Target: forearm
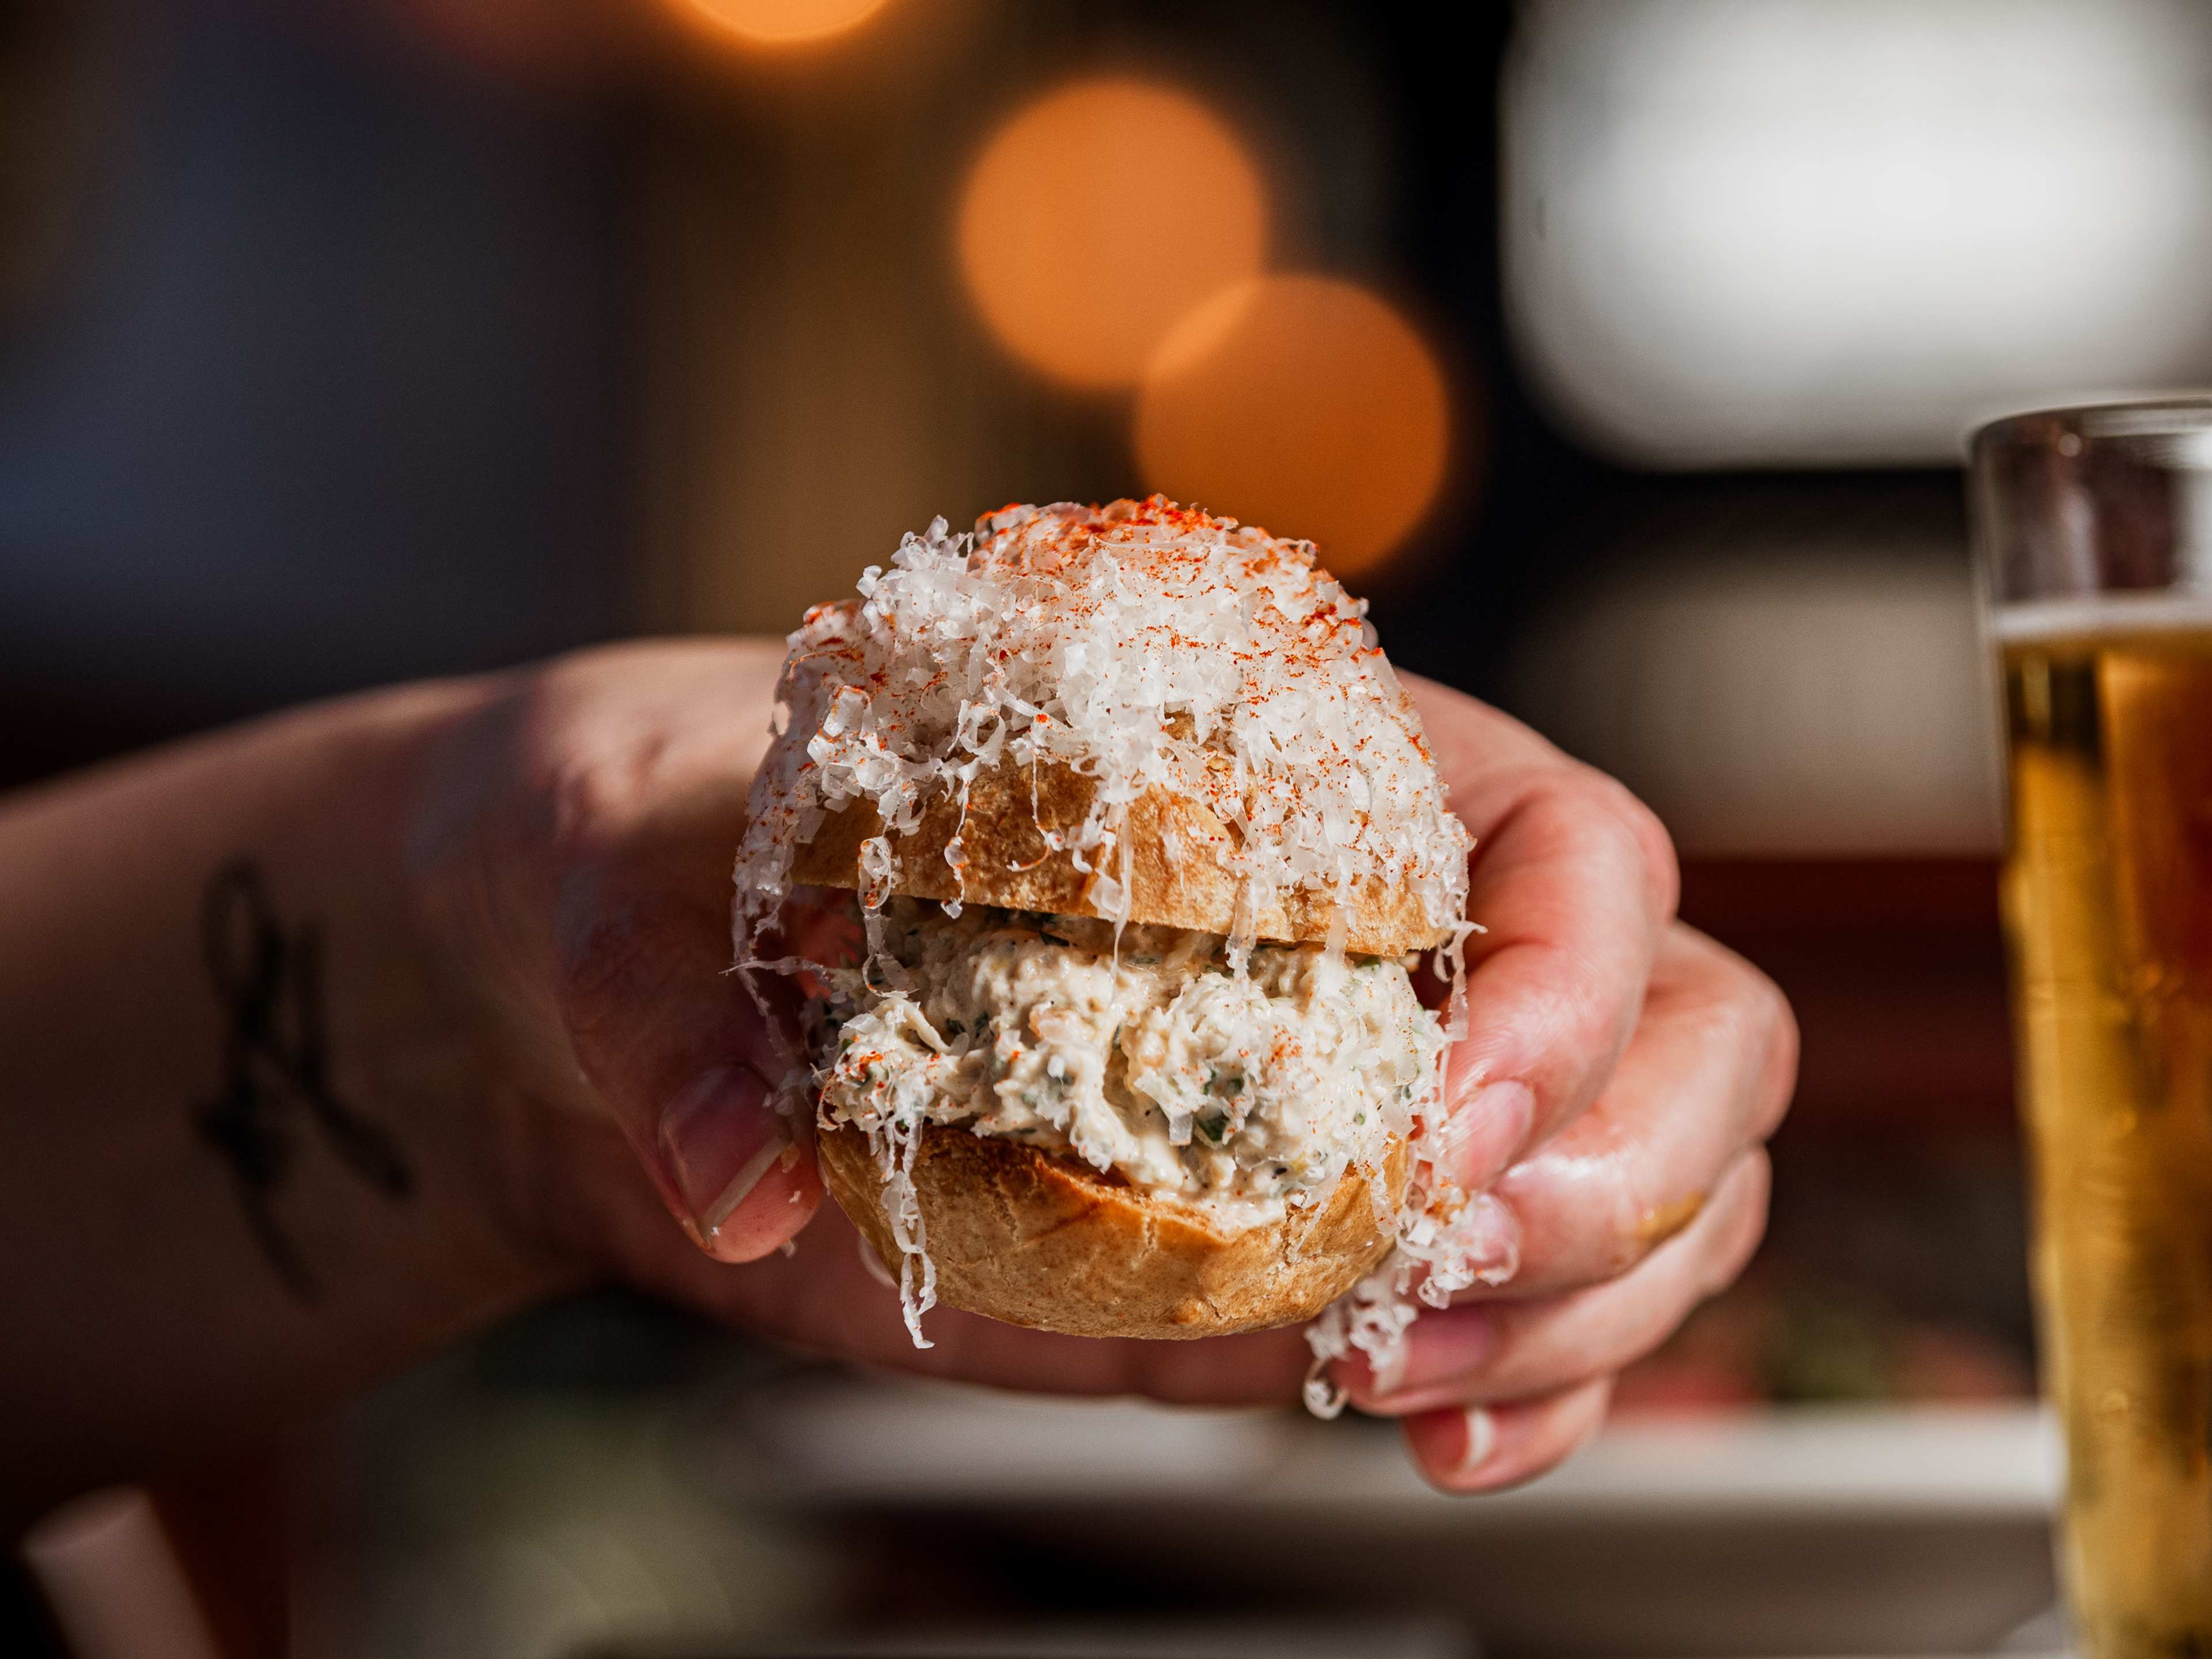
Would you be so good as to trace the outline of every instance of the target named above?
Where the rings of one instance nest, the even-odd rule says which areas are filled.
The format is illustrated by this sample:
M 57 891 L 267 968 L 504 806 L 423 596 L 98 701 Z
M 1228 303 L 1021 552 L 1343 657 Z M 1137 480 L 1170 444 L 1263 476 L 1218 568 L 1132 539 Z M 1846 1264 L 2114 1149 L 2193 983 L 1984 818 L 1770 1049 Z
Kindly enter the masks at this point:
M 529 1110 L 506 1089 L 416 926 L 406 855 L 409 807 L 431 745 L 489 695 L 484 686 L 456 684 L 382 693 L 285 716 L 0 803 L 0 1276 L 10 1322 L 0 1391 L 0 1499 L 14 1509 L 276 1425 L 416 1354 L 468 1322 L 543 1291 L 554 1273 L 512 1214 L 503 1148 Z

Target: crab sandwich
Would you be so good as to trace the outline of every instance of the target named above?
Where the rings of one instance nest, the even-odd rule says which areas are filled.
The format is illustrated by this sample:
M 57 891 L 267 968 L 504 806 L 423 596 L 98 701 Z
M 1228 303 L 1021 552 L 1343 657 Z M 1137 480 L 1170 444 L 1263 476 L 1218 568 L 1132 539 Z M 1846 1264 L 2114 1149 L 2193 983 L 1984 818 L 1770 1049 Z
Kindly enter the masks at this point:
M 1312 548 L 1160 500 L 1002 509 L 959 537 L 939 522 L 861 580 L 859 599 L 817 607 L 789 642 L 778 732 L 757 782 L 738 867 L 738 959 L 747 972 L 800 972 L 814 996 L 811 1088 L 824 1183 L 899 1281 L 910 1328 L 935 1299 L 1022 1325 L 1090 1335 L 1191 1338 L 1309 1320 L 1438 1229 L 1435 1140 L 1448 1018 L 1417 997 L 1412 970 L 1428 951 L 1455 988 L 1471 841 L 1449 808 L 1416 714 L 1354 600 L 1316 563 Z M 854 950 L 839 963 L 769 956 L 789 903 L 804 890 L 848 890 Z

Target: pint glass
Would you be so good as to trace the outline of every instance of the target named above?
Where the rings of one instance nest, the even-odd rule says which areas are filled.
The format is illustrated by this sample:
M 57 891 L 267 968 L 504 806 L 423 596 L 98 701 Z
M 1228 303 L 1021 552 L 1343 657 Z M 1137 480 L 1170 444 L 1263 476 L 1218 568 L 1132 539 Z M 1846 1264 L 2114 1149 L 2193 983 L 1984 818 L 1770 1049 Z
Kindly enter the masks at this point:
M 1989 638 L 2001 669 L 2010 824 L 2002 878 L 2022 1102 L 2033 1173 L 2033 1269 L 2044 1384 L 2063 1421 L 2069 1463 L 2060 1565 L 2088 1659 L 2212 1654 L 2212 398 L 2026 414 L 1983 428 L 1972 442 L 1974 533 Z

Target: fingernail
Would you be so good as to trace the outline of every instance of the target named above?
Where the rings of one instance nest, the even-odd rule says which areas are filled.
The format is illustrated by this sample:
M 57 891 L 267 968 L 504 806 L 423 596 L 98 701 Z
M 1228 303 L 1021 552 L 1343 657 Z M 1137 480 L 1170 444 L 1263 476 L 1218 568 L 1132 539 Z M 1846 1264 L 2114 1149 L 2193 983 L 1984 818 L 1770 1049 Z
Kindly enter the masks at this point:
M 793 1145 L 785 1120 L 772 1108 L 770 1085 L 750 1067 L 738 1066 L 714 1069 L 701 1077 L 664 1109 L 659 1133 L 659 1146 L 675 1186 L 701 1235 L 712 1237 Z
M 1520 1263 L 1522 1234 L 1519 1218 L 1511 1207 L 1494 1193 L 1484 1192 L 1474 1194 L 1452 1224 L 1476 1282 L 1494 1288 L 1508 1282 L 1516 1274 Z
M 1534 1091 L 1523 1082 L 1509 1080 L 1486 1084 L 1475 1091 L 1448 1117 L 1441 1169 L 1463 1192 L 1478 1192 L 1496 1179 L 1525 1143 L 1534 1120 Z
M 1496 1321 L 1481 1308 L 1463 1306 L 1425 1316 L 1416 1322 L 1393 1356 L 1388 1376 L 1379 1368 L 1374 1376 L 1376 1393 L 1383 1396 L 1472 1376 L 1489 1362 L 1498 1346 Z
M 1498 1437 L 1495 1420 L 1490 1411 L 1480 1407 L 1470 1407 L 1464 1410 L 1464 1441 L 1462 1449 L 1453 1471 L 1455 1477 L 1462 1480 L 1474 1476 L 1489 1460 L 1496 1448 Z
M 1396 1341 L 1389 1343 L 1379 1355 L 1366 1356 L 1372 1392 L 1378 1400 L 1384 1400 L 1398 1392 L 1403 1385 L 1411 1343 L 1407 1336 L 1401 1335 Z

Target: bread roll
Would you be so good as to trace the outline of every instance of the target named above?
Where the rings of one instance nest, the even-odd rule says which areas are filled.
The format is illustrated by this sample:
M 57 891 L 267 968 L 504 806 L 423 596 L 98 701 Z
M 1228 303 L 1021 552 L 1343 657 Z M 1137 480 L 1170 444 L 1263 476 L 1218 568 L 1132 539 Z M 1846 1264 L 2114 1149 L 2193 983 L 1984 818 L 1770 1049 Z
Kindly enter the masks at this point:
M 1312 548 L 1156 499 L 1103 507 L 1002 508 L 961 538 L 938 525 L 861 582 L 861 599 L 817 607 L 793 636 L 780 696 L 786 716 L 757 781 L 738 867 L 738 957 L 751 963 L 794 885 L 851 889 L 872 914 L 893 896 L 1067 917 L 1208 935 L 1238 973 L 1252 941 L 1377 958 L 1416 1015 L 1395 957 L 1461 939 L 1470 841 L 1448 808 L 1415 714 L 1352 600 L 1315 562 Z M 819 1157 L 827 1186 L 889 1265 L 927 1251 L 944 1300 L 1015 1323 L 1085 1334 L 1182 1338 L 1308 1319 L 1384 1257 L 1417 1161 L 1410 1149 L 1441 1073 L 1441 1030 L 1411 1031 L 1389 1059 L 1399 1077 L 1417 1054 L 1425 1081 L 1347 1105 L 1301 1142 L 1263 1114 L 1304 1125 L 1306 1109 L 1281 1091 L 1326 1060 L 1342 1095 L 1389 1068 L 1348 1059 L 1346 1024 L 1320 1019 L 1299 1055 L 1304 1004 L 1254 1003 L 1276 1050 L 1207 1067 L 1203 1094 L 1152 1079 L 1156 1101 L 1133 1093 L 1119 1052 L 1054 1073 L 1018 1128 L 1005 1068 L 1049 1044 L 1010 1027 L 1036 1010 L 1002 1008 L 992 1051 L 946 1039 L 921 1012 L 931 989 L 891 992 L 897 973 L 872 971 L 860 1003 L 906 1001 L 872 1027 L 866 1090 L 839 1056 L 824 1054 Z M 1198 1175 L 1133 1176 L 1053 1094 L 1079 1075 L 1158 1131 L 1164 1113 Z M 1218 1108 L 1215 1141 L 1194 1143 L 1192 1113 Z
M 1079 1335 L 1184 1340 L 1265 1328 L 1310 1319 L 1347 1291 L 1389 1253 L 1407 1160 L 1402 1143 L 1394 1150 L 1385 1174 L 1389 1186 L 1379 1206 L 1364 1175 L 1353 1168 L 1317 1203 L 1249 1226 L 1225 1226 L 1205 1208 L 1134 1188 L 1074 1160 L 948 1125 L 924 1128 L 912 1171 L 940 1301 L 1013 1324 Z M 825 1185 L 883 1261 L 897 1262 L 901 1253 L 884 1212 L 885 1175 L 860 1131 L 839 1127 L 817 1134 L 817 1151 Z

